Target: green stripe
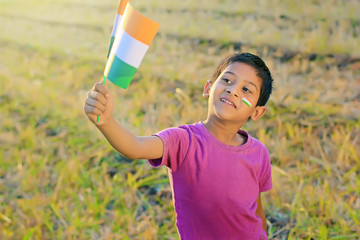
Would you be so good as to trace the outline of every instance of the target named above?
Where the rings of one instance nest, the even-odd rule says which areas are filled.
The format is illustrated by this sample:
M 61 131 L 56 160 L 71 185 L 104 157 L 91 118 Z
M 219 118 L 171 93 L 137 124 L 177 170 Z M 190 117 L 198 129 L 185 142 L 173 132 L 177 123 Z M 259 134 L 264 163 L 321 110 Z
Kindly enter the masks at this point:
M 128 87 L 133 77 L 137 70 L 138 69 L 124 62 L 115 56 L 114 57 L 114 58 L 108 74 L 106 78 L 116 85 L 125 89 Z
M 110 41 L 109 50 L 108 48 L 107 59 L 109 56 L 110 52 L 112 48 L 112 47 L 115 37 L 112 36 Z
M 249 107 L 251 107 L 246 101 L 242 99 L 243 102 Z

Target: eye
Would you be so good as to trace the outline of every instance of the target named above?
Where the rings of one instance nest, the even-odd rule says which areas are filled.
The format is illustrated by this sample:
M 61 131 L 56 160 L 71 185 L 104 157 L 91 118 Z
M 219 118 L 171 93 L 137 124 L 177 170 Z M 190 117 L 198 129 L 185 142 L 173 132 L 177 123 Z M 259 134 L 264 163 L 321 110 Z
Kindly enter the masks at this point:
M 251 90 L 246 87 L 243 87 L 243 89 L 245 92 L 252 93 Z
M 227 83 L 231 83 L 231 81 L 229 79 L 225 78 L 221 79 Z

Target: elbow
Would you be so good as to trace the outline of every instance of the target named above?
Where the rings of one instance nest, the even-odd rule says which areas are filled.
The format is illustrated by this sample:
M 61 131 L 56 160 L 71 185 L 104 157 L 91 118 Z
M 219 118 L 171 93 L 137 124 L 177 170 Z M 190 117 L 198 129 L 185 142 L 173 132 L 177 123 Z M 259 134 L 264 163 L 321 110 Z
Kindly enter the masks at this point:
M 130 160 L 133 160 L 138 159 L 137 155 L 132 153 L 122 153 L 120 152 L 124 157 Z

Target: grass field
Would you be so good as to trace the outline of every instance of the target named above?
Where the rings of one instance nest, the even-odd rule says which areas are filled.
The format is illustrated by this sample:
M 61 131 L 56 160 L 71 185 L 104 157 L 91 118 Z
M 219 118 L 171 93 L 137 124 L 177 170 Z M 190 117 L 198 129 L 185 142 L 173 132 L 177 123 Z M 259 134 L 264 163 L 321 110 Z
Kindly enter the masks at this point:
M 360 2 L 356 0 L 297 1 L 283 0 L 264 1 L 260 0 L 162 1 L 158 0 L 140 1 L 132 0 L 135 7 L 161 24 L 160 29 L 128 91 L 111 86 L 116 99 L 115 117 L 136 134 L 152 134 L 167 127 L 196 122 L 206 117 L 206 100 L 201 97 L 203 85 L 210 76 L 219 60 L 235 51 L 256 53 L 263 58 L 274 75 L 275 87 L 268 106 L 268 112 L 262 120 L 245 124 L 245 129 L 268 146 L 272 160 L 273 190 L 262 195 L 270 239 L 360 239 L 360 19 L 359 14 Z M 166 168 L 153 169 L 144 160 L 128 160 L 115 152 L 85 116 L 82 109 L 85 96 L 95 82 L 101 79 L 117 4 L 117 0 L 61 0 L 0 0 L 0 234 L 0 239 L 178 239 L 170 190 Z

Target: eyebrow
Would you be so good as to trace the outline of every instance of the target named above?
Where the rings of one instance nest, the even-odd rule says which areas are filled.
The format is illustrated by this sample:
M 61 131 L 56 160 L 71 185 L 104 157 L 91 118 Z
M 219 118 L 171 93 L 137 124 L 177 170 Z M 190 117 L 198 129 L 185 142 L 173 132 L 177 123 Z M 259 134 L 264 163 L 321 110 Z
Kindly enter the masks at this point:
M 252 85 L 257 89 L 255 90 L 258 90 L 257 86 L 255 86 L 257 85 L 252 82 L 248 80 L 243 80 L 245 81 Z M 236 74 L 230 71 L 227 71 L 223 74 L 227 73 L 232 75 L 237 76 Z

